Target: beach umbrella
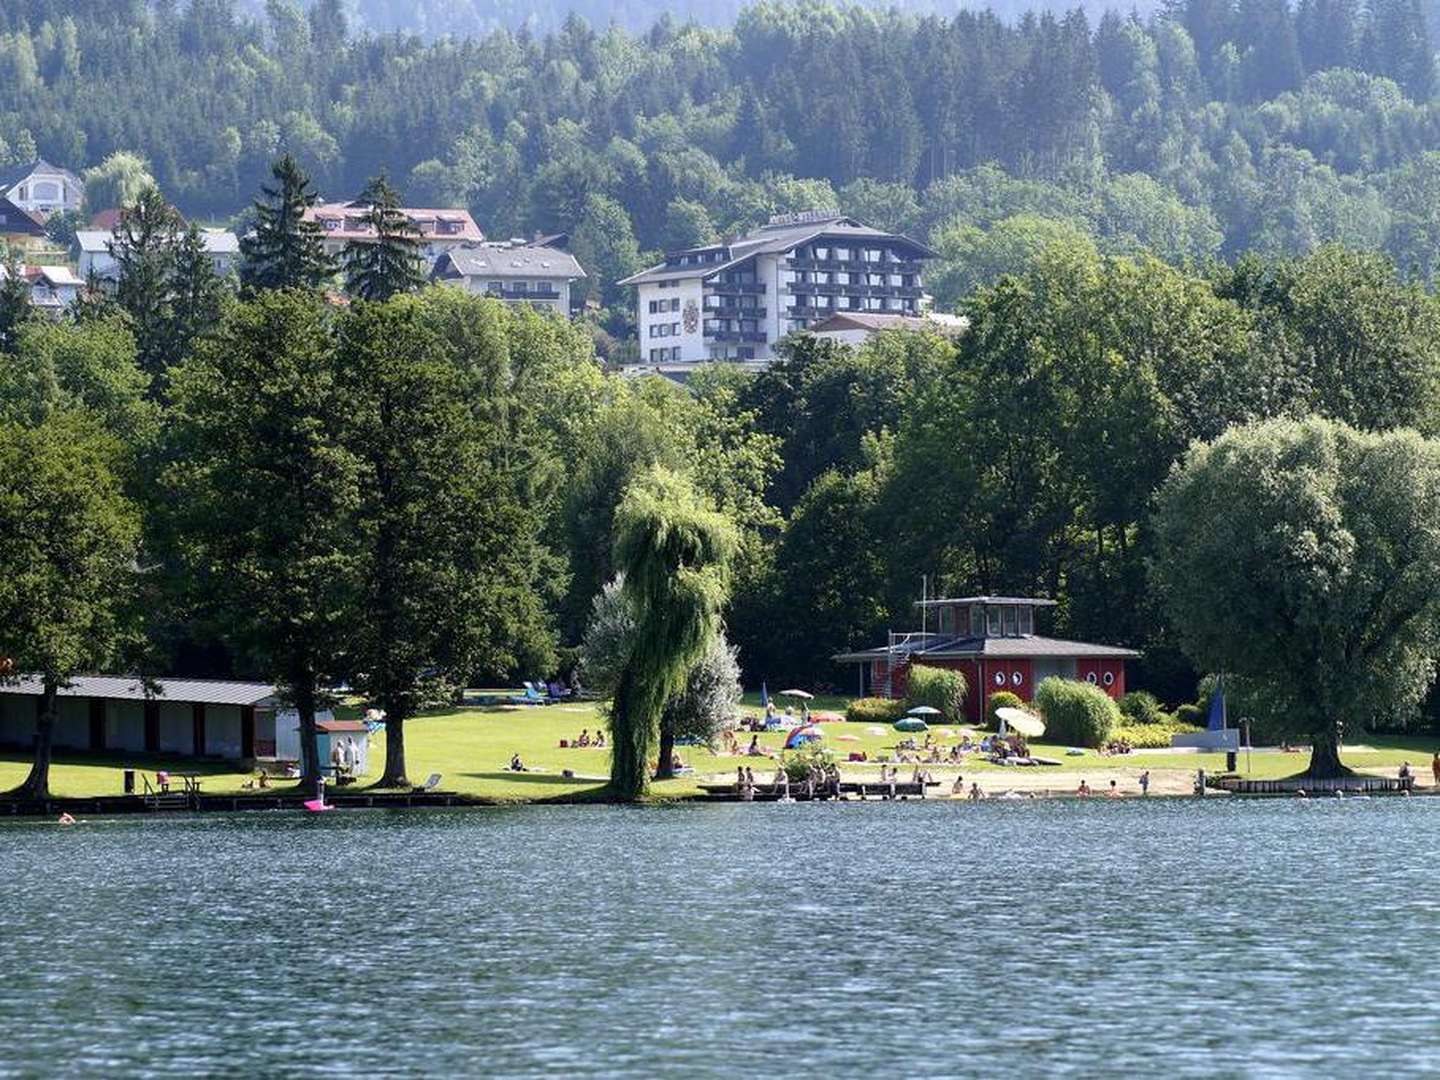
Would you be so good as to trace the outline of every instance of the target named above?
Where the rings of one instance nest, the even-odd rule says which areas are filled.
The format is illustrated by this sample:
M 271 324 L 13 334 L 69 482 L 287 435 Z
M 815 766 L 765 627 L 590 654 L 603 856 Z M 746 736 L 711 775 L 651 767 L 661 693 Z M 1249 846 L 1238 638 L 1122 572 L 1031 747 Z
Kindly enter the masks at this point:
M 995 710 L 998 718 L 1007 726 L 1027 738 L 1036 738 L 1042 736 L 1045 731 L 1045 724 L 1041 719 L 1033 714 L 1021 709 L 1010 707 L 1002 707 Z
M 909 733 L 928 731 L 928 725 L 922 718 L 915 716 L 907 716 L 895 722 L 894 726 L 895 730 Z
M 844 718 L 842 714 L 832 711 L 815 711 L 810 714 L 810 718 L 813 723 L 843 722 Z
M 908 710 L 907 715 L 920 717 L 941 715 L 941 710 L 930 706 L 921 705 Z
M 799 689 L 787 689 L 779 692 L 784 696 L 802 699 L 813 699 L 814 695 L 806 691 Z

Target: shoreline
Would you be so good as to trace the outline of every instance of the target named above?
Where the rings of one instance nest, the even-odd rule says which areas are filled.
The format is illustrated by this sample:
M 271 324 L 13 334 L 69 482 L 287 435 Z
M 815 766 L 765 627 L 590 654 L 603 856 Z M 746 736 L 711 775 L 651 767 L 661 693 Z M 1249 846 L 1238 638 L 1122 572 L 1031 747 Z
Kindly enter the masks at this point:
M 933 803 L 984 801 L 1131 801 L 1143 799 L 1266 799 L 1303 797 L 1292 791 L 1232 792 L 1209 787 L 1202 797 L 1193 793 L 1194 773 L 1171 769 L 1152 770 L 1149 793 L 1139 791 L 1138 777 L 1143 767 L 1089 772 L 976 772 L 965 782 L 978 784 L 984 796 L 980 801 L 952 792 L 953 774 L 941 778 L 939 786 L 923 796 L 818 798 L 812 801 L 859 803 L 892 802 Z M 176 813 L 243 813 L 265 811 L 306 812 L 304 804 L 314 795 L 293 788 L 274 790 L 266 794 L 192 794 L 160 802 L 144 795 L 55 796 L 40 800 L 0 798 L 0 817 L 53 817 L 63 813 L 108 817 Z M 446 791 L 407 792 L 362 789 L 344 793 L 327 790 L 327 804 L 337 810 L 492 808 L 518 806 L 627 805 L 597 789 L 558 793 L 540 798 L 498 797 Z M 703 792 L 648 796 L 640 805 L 739 803 L 738 798 L 718 798 Z M 1440 795 L 1440 786 L 1417 784 L 1412 792 L 1378 791 L 1359 793 L 1347 797 L 1431 797 Z M 1091 795 L 1081 796 L 1077 790 L 1080 778 L 1090 783 Z M 1320 790 L 1307 798 L 1335 798 L 1336 794 Z M 1355 780 L 1383 779 L 1372 774 L 1359 773 Z M 1110 794 L 1110 780 L 1116 780 L 1115 794 Z M 775 802 L 765 797 L 755 802 Z

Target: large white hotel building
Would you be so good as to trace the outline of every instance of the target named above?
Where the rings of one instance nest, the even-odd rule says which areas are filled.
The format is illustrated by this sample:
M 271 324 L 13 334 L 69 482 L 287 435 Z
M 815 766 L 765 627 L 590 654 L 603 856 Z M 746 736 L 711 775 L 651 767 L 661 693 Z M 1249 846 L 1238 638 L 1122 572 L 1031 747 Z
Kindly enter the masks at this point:
M 922 310 L 922 261 L 935 255 L 928 247 L 906 237 L 877 230 L 834 212 L 814 211 L 773 217 L 767 225 L 740 239 L 666 255 L 665 261 L 619 282 L 637 287 L 639 359 L 642 364 L 771 360 L 775 344 L 789 332 L 806 328 L 839 312 L 918 316 Z

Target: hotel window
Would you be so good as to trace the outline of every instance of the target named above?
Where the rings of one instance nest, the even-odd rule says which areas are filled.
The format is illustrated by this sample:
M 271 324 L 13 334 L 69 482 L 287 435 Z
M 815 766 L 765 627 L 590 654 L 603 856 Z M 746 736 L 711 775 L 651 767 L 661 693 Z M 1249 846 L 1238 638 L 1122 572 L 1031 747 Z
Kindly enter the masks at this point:
M 987 618 L 987 632 L 988 636 L 1001 636 L 1002 632 L 1002 620 L 1001 609 L 995 606 L 991 606 L 986 608 Z
M 680 323 L 670 323 L 670 331 L 671 336 L 678 336 L 680 332 Z
M 817 295 L 815 298 L 815 306 L 818 308 L 829 308 L 831 303 L 831 297 L 828 295 Z
M 984 621 L 984 608 L 980 605 L 972 605 L 970 609 L 970 635 L 973 637 L 983 637 L 985 628 Z
M 852 298 L 844 295 L 837 297 L 837 307 L 842 310 L 849 310 L 852 305 Z
M 1015 607 L 1008 606 L 1003 609 L 1003 614 L 1004 628 L 1003 632 L 1005 636 L 1015 636 L 1017 632 L 1017 612 Z
M 818 260 L 826 260 L 831 257 L 829 248 L 817 245 L 814 249 L 814 258 Z
M 850 260 L 851 256 L 851 250 L 846 247 L 836 247 L 834 256 L 837 260 L 846 261 Z
M 1033 609 L 1027 606 L 1019 609 L 1018 633 L 1023 636 L 1028 636 L 1032 635 L 1034 631 L 1033 624 Z

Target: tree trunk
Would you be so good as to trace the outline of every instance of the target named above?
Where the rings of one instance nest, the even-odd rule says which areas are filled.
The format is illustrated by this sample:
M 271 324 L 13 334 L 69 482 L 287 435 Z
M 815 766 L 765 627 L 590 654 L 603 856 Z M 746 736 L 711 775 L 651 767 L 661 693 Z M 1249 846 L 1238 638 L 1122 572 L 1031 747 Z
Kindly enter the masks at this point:
M 43 689 L 40 709 L 36 722 L 33 763 L 27 778 L 15 794 L 21 798 L 36 799 L 47 799 L 50 794 L 48 783 L 52 754 L 58 695 L 58 682 L 47 676 L 43 682 Z
M 385 720 L 386 742 L 386 762 L 383 775 L 375 786 L 381 788 L 410 786 L 406 774 L 404 731 L 404 718 L 391 707 L 387 706 Z
M 1331 779 L 1352 775 L 1352 771 L 1341 763 L 1339 755 L 1340 745 L 1340 732 L 1333 726 L 1312 737 L 1312 749 L 1310 763 L 1303 776 L 1316 779 Z
M 654 778 L 658 780 L 672 779 L 674 775 L 673 764 L 675 737 L 673 725 L 662 721 L 660 728 L 659 750 L 658 763 Z
M 637 690 L 633 670 L 627 665 L 620 678 L 610 706 L 611 790 L 616 798 L 625 801 L 637 801 L 645 795 L 648 781 L 648 762 L 653 733 L 650 718 L 642 715 L 639 700 L 643 696 Z
M 315 786 L 321 775 L 321 764 L 319 760 L 316 721 L 316 690 L 313 676 L 307 675 L 296 680 L 294 684 L 295 702 L 300 724 L 302 784 Z

